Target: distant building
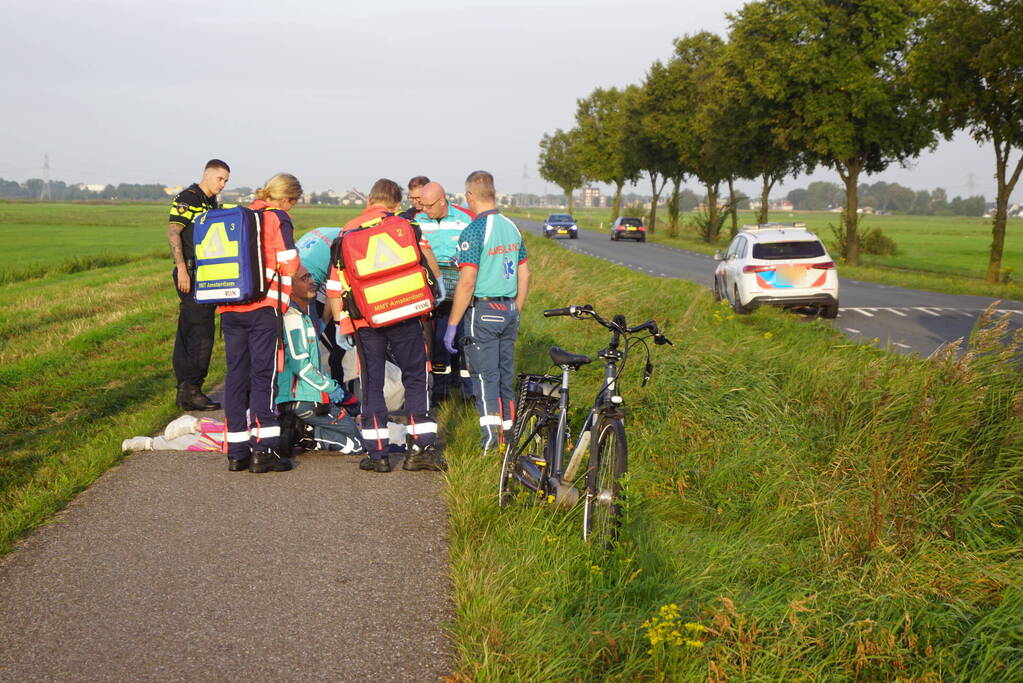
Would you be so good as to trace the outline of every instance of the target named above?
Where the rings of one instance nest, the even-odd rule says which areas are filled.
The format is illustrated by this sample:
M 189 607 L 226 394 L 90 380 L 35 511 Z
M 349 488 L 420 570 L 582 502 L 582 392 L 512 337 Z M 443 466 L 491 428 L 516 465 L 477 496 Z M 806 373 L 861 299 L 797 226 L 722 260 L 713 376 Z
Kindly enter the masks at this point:
M 365 204 L 367 197 L 365 194 L 358 190 L 353 188 L 339 196 L 339 202 L 341 206 L 360 206 Z
M 793 211 L 794 209 L 792 202 L 787 199 L 768 199 L 768 211 Z M 761 203 L 759 198 L 751 198 L 749 201 L 751 210 L 758 211 Z
M 602 208 L 606 207 L 606 197 L 602 195 L 599 189 L 592 186 L 582 188 L 580 197 L 579 206 L 582 208 Z
M 76 189 L 98 193 L 102 192 L 107 188 L 106 184 L 78 184 Z M 171 188 L 165 188 L 165 192 L 170 195 L 180 192 L 182 188 L 179 186 L 176 191 L 173 192 L 167 191 Z

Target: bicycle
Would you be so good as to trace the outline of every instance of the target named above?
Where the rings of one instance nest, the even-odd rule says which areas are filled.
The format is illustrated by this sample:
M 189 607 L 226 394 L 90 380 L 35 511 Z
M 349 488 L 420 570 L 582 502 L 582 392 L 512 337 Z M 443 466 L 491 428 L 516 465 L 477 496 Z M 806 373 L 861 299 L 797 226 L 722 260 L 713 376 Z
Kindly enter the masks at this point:
M 604 380 L 580 429 L 578 439 L 566 467 L 563 461 L 570 435 L 568 422 L 570 373 L 591 362 L 590 356 L 571 353 L 555 345 L 549 352 L 553 364 L 561 368 L 561 375 L 519 374 L 517 386 L 518 410 L 505 451 L 499 486 L 499 506 L 505 508 L 520 494 L 533 501 L 543 501 L 565 507 L 573 507 L 581 497 L 576 483 L 584 452 L 589 448 L 589 460 L 584 483 L 583 538 L 609 547 L 617 539 L 621 518 L 621 481 L 628 468 L 624 399 L 619 392 L 619 381 L 633 347 L 641 343 L 647 352 L 642 385 L 650 379 L 653 369 L 648 338 L 657 345 L 672 344 L 652 319 L 633 327 L 628 327 L 624 316 L 616 315 L 609 321 L 600 316 L 590 305 L 544 310 L 544 317 L 564 316 L 595 321 L 611 331 L 609 344 L 597 354 L 604 362 Z

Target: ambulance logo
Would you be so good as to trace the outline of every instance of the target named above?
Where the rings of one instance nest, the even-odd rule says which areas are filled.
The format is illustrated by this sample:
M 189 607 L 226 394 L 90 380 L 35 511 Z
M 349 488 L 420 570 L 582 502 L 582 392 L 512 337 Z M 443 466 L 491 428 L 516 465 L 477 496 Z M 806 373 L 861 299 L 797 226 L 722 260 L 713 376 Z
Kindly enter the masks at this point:
M 503 273 L 505 279 L 510 279 L 514 276 L 515 268 L 515 263 L 506 256 L 503 259 Z

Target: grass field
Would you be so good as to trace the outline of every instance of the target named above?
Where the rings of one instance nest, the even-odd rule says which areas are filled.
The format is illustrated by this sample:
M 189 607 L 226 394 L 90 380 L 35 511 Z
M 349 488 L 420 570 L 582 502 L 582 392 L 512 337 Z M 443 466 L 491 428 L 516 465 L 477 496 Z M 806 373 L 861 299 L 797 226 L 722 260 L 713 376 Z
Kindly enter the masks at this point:
M 804 322 L 771 309 L 736 317 L 700 286 L 680 280 L 659 280 L 564 250 L 541 239 L 528 238 L 534 285 L 522 323 L 518 353 L 520 371 L 544 371 L 550 344 L 593 354 L 606 341 L 602 330 L 584 322 L 540 316 L 542 308 L 589 302 L 603 312 L 658 319 L 677 347 L 656 349 L 654 382 L 639 388 L 639 361 L 626 371 L 630 465 L 624 540 L 611 554 L 594 550 L 579 540 L 580 510 L 520 509 L 499 513 L 496 503 L 498 461 L 476 454 L 477 421 L 470 407 L 448 404 L 439 418 L 448 440 L 451 567 L 458 616 L 450 630 L 458 648 L 458 680 L 1023 680 L 1023 386 L 1015 360 L 1020 340 L 1005 341 L 995 328 L 977 335 L 975 352 L 923 361 L 852 343 L 820 321 Z M 136 261 L 1 284 L 0 350 L 0 553 L 9 551 L 20 534 L 46 521 L 119 458 L 122 437 L 157 432 L 175 413 L 170 355 L 177 311 L 166 257 L 147 257 L 148 250 L 162 248 L 164 206 L 97 207 L 139 213 L 135 227 Z M 91 253 L 104 228 L 69 230 L 59 210 L 45 224 L 29 205 L 0 205 L 7 215 L 78 242 L 78 251 Z M 574 377 L 575 421 L 597 385 L 599 369 L 589 365 Z M 299 229 L 339 223 L 344 215 L 324 208 L 295 211 Z M 87 225 L 102 225 L 88 207 L 64 207 Z M 217 344 L 211 381 L 223 376 L 222 351 Z
M 977 337 L 979 353 L 922 361 L 851 343 L 825 324 L 800 322 L 773 309 L 736 317 L 699 286 L 683 281 L 662 281 L 564 250 L 539 238 L 529 244 L 535 283 L 519 334 L 519 370 L 544 371 L 546 349 L 554 343 L 593 355 L 606 341 L 605 331 L 583 321 L 540 317 L 541 308 L 589 302 L 606 315 L 624 311 L 634 322 L 656 317 L 678 347 L 656 349 L 654 381 L 639 387 L 640 359 L 627 374 L 629 468 L 627 520 L 619 549 L 607 555 L 580 541 L 581 510 L 522 509 L 500 512 L 497 507 L 498 460 L 475 455 L 476 429 L 470 410 L 458 413 L 450 488 L 452 559 L 458 614 L 453 630 L 460 647 L 462 680 L 709 680 L 1023 680 L 1023 634 L 1018 627 L 1023 600 L 1023 383 L 1011 355 L 1019 349 L 991 330 Z M 575 425 L 599 380 L 599 367 L 587 366 L 574 377 Z
M 127 436 L 155 433 L 178 413 L 173 404 L 175 382 L 170 362 L 177 317 L 177 298 L 170 281 L 171 264 L 166 245 L 166 204 L 74 204 L 0 203 L 0 252 L 6 265 L 0 271 L 0 389 L 0 555 L 10 550 L 21 533 L 43 522 L 120 458 L 120 441 Z M 322 225 L 338 225 L 358 211 L 302 206 L 293 212 L 297 233 Z M 222 344 L 216 343 L 208 385 L 215 386 L 224 376 Z
M 862 227 L 879 228 L 898 245 L 899 254 L 887 257 L 863 255 L 861 267 L 839 264 L 839 275 L 849 278 L 949 293 L 978 295 L 1023 300 L 1023 272 L 1009 283 L 993 285 L 982 281 L 986 271 L 991 238 L 991 219 L 960 217 L 900 216 L 863 216 Z M 726 247 L 729 241 L 730 219 L 726 220 L 721 241 L 713 246 L 703 242 L 691 227 L 684 227 L 678 237 L 670 238 L 663 222 L 667 213 L 659 210 L 658 231 L 649 239 L 694 251 L 711 254 Z M 834 240 L 830 226 L 839 222 L 839 214 L 827 212 L 774 212 L 769 220 L 784 222 L 803 222 L 828 244 Z M 1003 269 L 1023 265 L 1023 220 L 1011 220 L 1008 226 L 1003 261 Z M 580 209 L 575 214 L 581 228 L 607 232 L 610 224 L 610 211 L 606 209 Z M 513 214 L 543 221 L 549 210 L 530 209 Z M 739 224 L 755 222 L 756 216 L 751 212 L 739 212 Z M 692 214 L 681 217 L 680 222 L 685 226 L 692 222 Z M 633 215 L 628 210 L 622 215 Z
M 153 258 L 165 258 L 170 263 L 166 235 L 169 203 L 78 204 L 74 203 L 0 202 L 0 284 L 17 281 L 53 273 L 65 273 Z M 357 214 L 359 210 L 328 207 L 301 206 L 292 211 L 297 235 L 317 226 L 337 226 Z

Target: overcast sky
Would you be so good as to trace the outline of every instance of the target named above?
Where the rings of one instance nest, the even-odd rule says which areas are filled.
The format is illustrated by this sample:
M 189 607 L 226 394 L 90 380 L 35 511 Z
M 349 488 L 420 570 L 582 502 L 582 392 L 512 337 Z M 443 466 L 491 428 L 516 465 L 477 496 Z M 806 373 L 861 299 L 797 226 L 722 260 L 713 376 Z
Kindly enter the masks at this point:
M 0 50 L 5 105 L 0 110 L 0 177 L 19 180 L 41 176 L 43 155 L 49 154 L 52 178 L 76 183 L 156 182 L 174 186 L 197 180 L 208 157 L 223 157 L 234 169 L 229 186 L 258 185 L 277 171 L 294 172 L 309 190 L 366 188 L 382 175 L 403 183 L 412 175 L 423 173 L 458 191 L 467 172 L 479 168 L 492 171 L 502 192 L 542 192 L 545 186 L 535 170 L 541 134 L 573 125 L 576 100 L 598 87 L 640 83 L 653 60 L 670 58 L 673 37 L 704 30 L 727 32 L 726 13 L 743 5 L 740 1 L 648 0 L 527 0 L 346 3 L 318 0 L 284 2 L 104 0 L 86 2 L 5 0 L 0 15 L 6 28 Z M 962 136 L 921 157 L 911 170 L 895 168 L 873 177 L 921 189 L 944 187 L 950 196 L 980 193 L 994 199 L 994 152 Z M 774 196 L 817 179 L 839 182 L 833 171 L 788 181 Z M 637 192 L 649 193 L 648 183 L 640 182 Z

